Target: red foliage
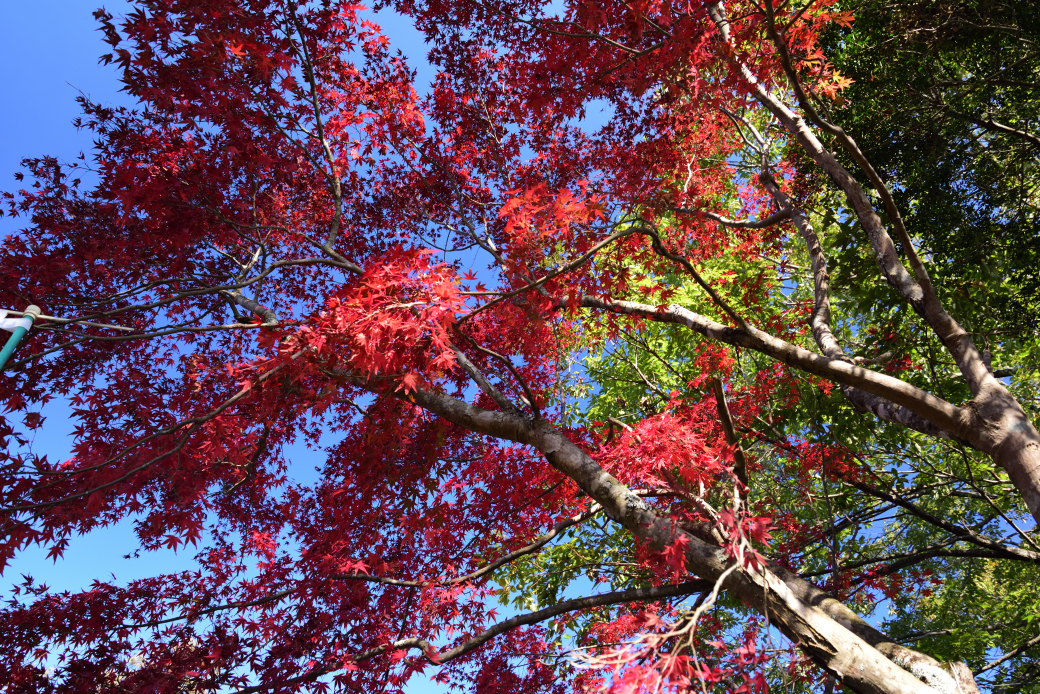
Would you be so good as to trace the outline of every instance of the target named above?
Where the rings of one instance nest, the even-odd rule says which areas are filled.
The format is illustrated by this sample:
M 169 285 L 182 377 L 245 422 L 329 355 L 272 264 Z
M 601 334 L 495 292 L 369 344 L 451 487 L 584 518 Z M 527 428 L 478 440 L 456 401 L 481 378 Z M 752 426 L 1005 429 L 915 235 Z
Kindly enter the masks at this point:
M 639 297 L 663 305 L 675 291 L 675 280 L 640 285 L 640 279 L 673 277 L 682 269 L 652 248 L 647 222 L 677 207 L 731 215 L 723 200 L 734 188 L 741 214 L 761 214 L 769 205 L 759 188 L 742 184 L 728 158 L 743 144 L 722 109 L 747 105 L 747 78 L 731 71 L 704 3 L 569 2 L 555 20 L 541 3 L 438 0 L 392 3 L 431 40 L 430 59 L 440 71 L 429 93 L 416 91 L 408 64 L 352 2 L 295 3 L 266 0 L 140 0 L 127 18 L 96 14 L 136 109 L 111 109 L 83 98 L 83 125 L 95 137 L 96 188 L 81 189 L 69 167 L 47 158 L 28 162 L 31 186 L 5 196 L 7 213 L 30 220 L 29 229 L 5 240 L 0 257 L 0 303 L 93 322 L 36 332 L 20 353 L 22 369 L 0 383 L 9 414 L 0 431 L 9 441 L 42 424 L 35 407 L 53 397 L 67 397 L 76 418 L 75 448 L 67 461 L 33 459 L 12 446 L 2 457 L 0 567 L 27 545 L 40 544 L 59 557 L 70 537 L 132 516 L 143 548 L 196 550 L 199 569 L 57 595 L 27 580 L 3 612 L 0 675 L 8 691 L 185 691 L 184 687 L 323 691 L 330 681 L 352 691 L 392 690 L 447 651 L 494 622 L 488 575 L 456 581 L 590 506 L 583 492 L 530 448 L 448 423 L 415 404 L 419 389 L 442 392 L 494 412 L 506 405 L 470 381 L 472 364 L 514 406 L 557 426 L 626 485 L 669 493 L 654 503 L 677 524 L 718 521 L 727 529 L 730 554 L 754 566 L 753 543 L 768 543 L 770 510 L 732 509 L 715 518 L 688 500 L 717 485 L 733 488 L 733 458 L 709 399 L 675 397 L 670 407 L 609 441 L 569 420 L 560 386 L 569 353 L 611 337 L 579 310 L 578 297 Z M 560 691 L 550 643 L 539 626 L 512 630 L 449 664 L 446 675 L 484 692 Z M 676 656 L 614 670 L 615 692 L 737 681 L 740 691 L 764 691 L 753 632 L 705 662 Z M 661 246 L 697 264 L 727 253 L 756 254 L 776 246 L 778 233 L 726 228 L 690 213 L 656 229 Z M 834 96 L 842 81 L 822 60 L 814 39 L 833 16 L 823 1 L 787 34 L 822 93 Z M 757 10 L 733 7 L 734 45 L 745 45 L 757 80 L 771 84 L 780 70 Z M 794 399 L 796 391 L 779 367 L 732 405 L 737 422 L 753 421 L 764 397 Z M 681 580 L 684 537 L 642 559 L 653 583 Z M 313 485 L 295 481 L 286 447 L 295 442 L 321 448 L 326 456 Z M 705 346 L 691 393 L 733 368 L 728 350 Z M 791 453 L 808 466 L 825 456 L 829 475 L 853 475 L 856 466 L 838 454 L 797 446 Z M 634 619 L 625 608 L 597 628 L 605 639 L 663 627 Z M 744 288 L 750 306 L 765 299 L 772 288 L 761 277 Z M 607 115 L 595 130 L 577 122 L 602 105 Z M 432 643 L 412 652 L 388 645 L 412 638 Z

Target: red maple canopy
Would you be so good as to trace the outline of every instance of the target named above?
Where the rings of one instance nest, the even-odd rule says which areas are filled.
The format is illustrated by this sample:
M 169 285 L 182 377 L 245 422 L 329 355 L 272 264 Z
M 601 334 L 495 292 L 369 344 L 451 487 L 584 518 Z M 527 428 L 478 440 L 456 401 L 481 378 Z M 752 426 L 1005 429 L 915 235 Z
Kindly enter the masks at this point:
M 0 382 L 9 413 L 2 432 L 13 444 L 48 398 L 67 398 L 78 422 L 69 460 L 36 459 L 14 445 L 3 460 L 0 562 L 37 543 L 60 555 L 72 536 L 133 516 L 143 550 L 169 547 L 197 553 L 198 569 L 60 595 L 26 582 L 2 613 L 1 691 L 393 691 L 419 670 L 490 692 L 557 691 L 586 688 L 760 691 L 773 665 L 808 684 L 830 676 L 856 692 L 933 692 L 968 672 L 897 644 L 807 579 L 785 557 L 800 529 L 782 525 L 790 510 L 755 490 L 764 445 L 810 472 L 821 464 L 855 482 L 861 462 L 846 451 L 771 435 L 768 402 L 797 400 L 799 382 L 838 392 L 870 416 L 981 450 L 1005 470 L 1034 517 L 1040 517 L 1040 434 L 939 301 L 888 190 L 852 140 L 813 106 L 846 86 L 817 45 L 822 31 L 851 20 L 828 1 L 809 3 L 423 1 L 393 3 L 427 38 L 437 77 L 428 89 L 359 5 L 343 2 L 141 0 L 126 19 L 96 14 L 136 109 L 110 108 L 83 99 L 83 124 L 95 137 L 96 187 L 80 186 L 73 169 L 50 158 L 31 161 L 32 187 L 7 196 L 8 212 L 29 220 L 27 230 L 6 240 L 0 262 L 0 302 L 9 309 L 37 303 L 45 313 Z M 955 404 L 910 384 L 895 370 L 856 363 L 831 332 L 827 263 L 804 205 L 824 186 L 819 173 L 841 192 L 890 290 L 938 336 L 971 392 L 970 404 Z M 581 360 L 624 336 L 648 335 L 664 326 L 691 337 L 685 358 L 696 375 L 640 417 L 590 417 L 582 405 L 613 386 L 582 381 Z M 592 581 L 498 616 L 495 597 L 512 568 L 577 537 L 604 537 L 617 558 Z M 810 264 L 815 288 L 807 300 L 788 301 L 781 261 L 738 273 L 740 263 L 788 254 L 793 238 Z M 301 482 L 285 446 L 305 441 L 322 450 L 316 481 Z M 723 598 L 747 620 L 727 623 L 708 613 Z M 736 378 L 740 354 L 766 363 L 755 378 Z M 869 195 L 841 163 L 852 160 L 875 186 Z M 765 637 L 787 643 L 764 654 Z M 779 527 L 786 545 L 769 545 Z

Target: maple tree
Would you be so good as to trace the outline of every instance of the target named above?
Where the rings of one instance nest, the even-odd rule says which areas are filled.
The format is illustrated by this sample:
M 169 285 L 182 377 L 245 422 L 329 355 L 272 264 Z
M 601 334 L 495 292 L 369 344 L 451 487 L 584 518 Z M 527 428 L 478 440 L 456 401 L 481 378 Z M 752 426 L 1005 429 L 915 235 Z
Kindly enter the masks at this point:
M 43 312 L 0 383 L 5 403 L 0 563 L 37 544 L 59 557 L 73 535 L 132 517 L 143 551 L 167 547 L 196 553 L 197 569 L 59 595 L 26 578 L 3 610 L 0 674 L 8 691 L 392 691 L 422 670 L 477 691 L 763 691 L 771 685 L 795 691 L 940 692 L 1035 688 L 1036 541 L 1030 524 L 1040 517 L 1040 438 L 1028 403 L 1039 373 L 1029 335 L 963 327 L 947 308 L 964 270 L 928 263 L 901 211 L 913 186 L 890 185 L 836 116 L 870 119 L 843 95 L 857 88 L 835 63 L 856 35 L 852 12 L 832 0 L 804 3 L 405 1 L 389 4 L 427 36 L 438 75 L 427 90 L 360 6 L 344 2 L 141 0 L 125 19 L 95 13 L 135 109 L 80 101 L 96 146 L 90 163 L 26 160 L 31 185 L 6 195 L 6 213 L 29 220 L 25 230 L 4 240 L 0 284 L 4 307 L 40 306 Z M 53 397 L 70 401 L 78 424 L 71 458 L 55 462 L 16 445 Z M 316 482 L 296 480 L 287 446 L 304 441 L 324 452 Z M 1009 378 L 991 360 L 1018 350 L 1028 357 Z M 863 617 L 888 604 L 891 634 Z M 978 605 L 957 600 L 956 587 L 971 584 Z M 89 169 L 97 184 L 81 186 L 76 169 Z M 498 598 L 517 608 L 500 617 Z

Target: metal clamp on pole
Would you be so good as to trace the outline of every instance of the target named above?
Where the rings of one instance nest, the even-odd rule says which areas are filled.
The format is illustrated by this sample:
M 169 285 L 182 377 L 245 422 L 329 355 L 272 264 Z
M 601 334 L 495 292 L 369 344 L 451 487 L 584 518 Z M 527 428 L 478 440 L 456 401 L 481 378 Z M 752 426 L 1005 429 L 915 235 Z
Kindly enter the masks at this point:
M 22 338 L 32 326 L 35 320 L 41 313 L 40 308 L 34 305 L 30 305 L 25 310 L 22 318 L 8 318 L 6 310 L 0 312 L 0 329 L 6 330 L 12 333 L 0 353 L 0 371 L 2 371 L 10 357 L 14 352 Z

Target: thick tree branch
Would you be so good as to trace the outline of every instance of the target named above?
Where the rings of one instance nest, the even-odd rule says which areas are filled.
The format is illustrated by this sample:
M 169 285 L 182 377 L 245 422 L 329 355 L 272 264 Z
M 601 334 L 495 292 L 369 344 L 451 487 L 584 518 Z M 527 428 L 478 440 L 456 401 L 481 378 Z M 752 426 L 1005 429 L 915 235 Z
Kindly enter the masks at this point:
M 751 349 L 794 367 L 839 383 L 857 387 L 902 406 L 960 439 L 969 440 L 970 413 L 901 380 L 860 367 L 843 360 L 826 357 L 797 346 L 751 327 L 746 330 L 723 325 L 678 305 L 659 307 L 629 301 L 611 300 L 585 296 L 582 301 L 583 306 L 656 321 L 681 325 L 707 337 L 735 346 Z
M 463 352 L 456 347 L 454 348 L 456 360 L 463 369 L 477 385 L 503 409 L 507 411 L 516 409 L 515 405 L 507 398 L 492 384 L 487 379 L 481 371 L 467 358 Z
M 723 586 L 755 609 L 769 613 L 771 620 L 811 658 L 854 691 L 877 693 L 897 691 L 909 693 L 935 693 L 925 682 L 952 684 L 952 679 L 940 663 L 891 641 L 833 598 L 779 566 L 770 563 L 761 571 L 747 570 L 731 572 Z M 535 421 L 515 413 L 484 410 L 444 394 L 421 390 L 408 395 L 409 400 L 453 423 L 478 433 L 529 445 L 539 450 L 554 467 L 568 476 L 605 509 L 606 513 L 642 540 L 660 549 L 673 542 L 678 529 L 670 522 L 655 515 L 642 499 L 606 472 L 584 452 L 543 419 Z M 732 567 L 724 550 L 686 533 L 688 570 L 706 581 L 715 582 Z
M 855 362 L 848 357 L 834 335 L 831 328 L 830 278 L 826 258 L 817 234 L 806 216 L 798 209 L 791 207 L 791 202 L 767 170 L 763 170 L 759 178 L 778 206 L 791 209 L 791 219 L 802 237 L 810 256 L 814 287 L 814 310 L 810 320 L 810 326 L 814 339 L 824 355 L 831 358 Z M 927 419 L 882 397 L 871 394 L 853 386 L 842 384 L 841 388 L 847 399 L 859 410 L 872 413 L 880 419 L 900 424 L 925 434 L 946 439 L 954 439 L 950 434 Z
M 930 280 L 903 226 L 893 202 L 888 212 L 896 227 L 915 272 L 916 279 L 908 273 L 899 258 L 895 245 L 862 187 L 813 133 L 802 118 L 761 84 L 750 69 L 729 45 L 726 55 L 727 61 L 748 86 L 752 94 L 789 131 L 808 154 L 846 195 L 873 247 L 876 260 L 885 278 L 929 325 L 948 349 L 960 368 L 973 392 L 977 394 L 986 380 L 995 381 L 989 373 L 968 333 L 944 310 L 936 296 Z M 809 102 L 788 60 L 785 69 L 803 109 L 816 124 L 844 142 L 884 199 L 887 189 L 853 141 L 839 128 L 822 120 Z M 729 43 L 729 28 L 720 2 L 709 11 L 725 43 Z M 774 37 L 782 62 L 787 48 L 782 38 Z M 769 28 L 775 35 L 775 25 Z
M 826 378 L 841 385 L 851 386 L 883 399 L 903 410 L 877 402 L 879 413 L 918 429 L 930 430 L 922 420 L 946 433 L 947 437 L 967 444 L 992 456 L 997 463 L 1007 471 L 1012 482 L 1021 494 L 1034 519 L 1040 521 L 1040 437 L 1022 408 L 1002 385 L 989 391 L 989 396 L 981 401 L 977 398 L 964 407 L 958 407 L 899 379 L 862 368 L 842 359 L 829 358 L 794 345 L 750 326 L 744 328 L 728 327 L 677 305 L 658 307 L 635 302 L 584 296 L 582 306 L 656 321 L 683 325 L 705 336 L 734 346 L 749 348 L 803 371 Z M 863 405 L 872 405 L 867 399 Z
M 263 319 L 264 324 L 275 325 L 279 322 L 277 314 L 272 310 L 262 305 L 258 302 L 245 296 L 239 291 L 228 291 L 220 293 L 225 297 L 253 313 Z

